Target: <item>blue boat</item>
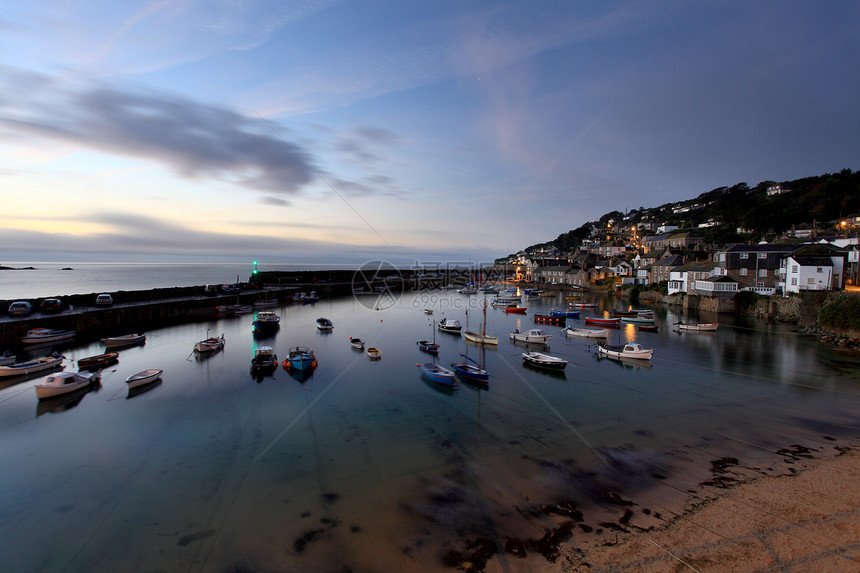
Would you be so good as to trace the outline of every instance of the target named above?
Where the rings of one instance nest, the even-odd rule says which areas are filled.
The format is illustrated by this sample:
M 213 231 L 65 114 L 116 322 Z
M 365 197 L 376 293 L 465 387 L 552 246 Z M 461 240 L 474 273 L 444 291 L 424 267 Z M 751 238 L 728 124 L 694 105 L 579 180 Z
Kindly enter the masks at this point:
M 440 365 L 432 363 L 425 363 L 420 365 L 422 375 L 429 380 L 438 384 L 446 386 L 455 386 L 456 384 L 454 372 Z
M 421 341 L 417 341 L 417 344 L 422 351 L 435 355 L 438 354 L 439 349 L 439 345 L 429 341 L 423 340 Z
M 488 371 L 483 369 L 473 360 L 467 356 L 460 354 L 460 356 L 466 359 L 466 362 L 452 363 L 452 367 L 457 375 L 467 381 L 473 382 L 486 383 L 488 382 L 489 376 Z
M 310 368 L 315 368 L 317 364 L 313 351 L 306 347 L 299 347 L 298 346 L 290 349 L 288 358 L 284 362 L 284 368 L 297 370 L 301 371 Z
M 580 310 L 570 310 L 572 309 L 564 310 L 560 310 L 552 309 L 550 313 L 551 316 L 575 318 L 578 319 L 580 316 Z

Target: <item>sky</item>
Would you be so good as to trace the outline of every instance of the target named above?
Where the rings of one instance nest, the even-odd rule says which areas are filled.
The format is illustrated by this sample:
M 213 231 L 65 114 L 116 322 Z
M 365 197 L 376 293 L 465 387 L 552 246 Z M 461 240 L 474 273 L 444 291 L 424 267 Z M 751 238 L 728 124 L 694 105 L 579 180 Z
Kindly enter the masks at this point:
M 0 14 L 0 264 L 22 261 L 142 261 L 359 264 L 375 259 L 400 264 L 488 261 L 554 238 L 608 212 L 658 206 L 739 182 L 786 181 L 860 166 L 860 3 L 819 1 L 463 1 L 209 0 L 170 1 L 35 0 L 5 4 Z

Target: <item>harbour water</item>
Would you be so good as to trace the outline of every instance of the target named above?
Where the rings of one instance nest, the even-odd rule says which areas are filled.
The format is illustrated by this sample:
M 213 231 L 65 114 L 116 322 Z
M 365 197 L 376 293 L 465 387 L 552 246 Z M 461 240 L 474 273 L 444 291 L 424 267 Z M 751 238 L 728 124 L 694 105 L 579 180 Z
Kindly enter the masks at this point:
M 681 334 L 673 325 L 681 319 L 714 321 L 718 317 L 682 317 L 657 307 L 658 332 L 640 332 L 630 325 L 611 332 L 610 344 L 634 339 L 655 352 L 651 363 L 598 359 L 594 341 L 563 337 L 558 326 L 534 325 L 531 314 L 566 304 L 560 295 L 528 301 L 528 316 L 487 308 L 486 332 L 500 336 L 498 348 L 481 349 L 456 336 L 436 332 L 440 363 L 447 366 L 465 353 L 491 372 L 488 386 L 461 384 L 450 392 L 422 379 L 416 364 L 434 359 L 418 350 L 416 340 L 433 338 L 433 321 L 452 316 L 477 330 L 483 326 L 482 298 L 431 290 L 390 297 L 374 294 L 273 308 L 282 317 L 280 330 L 261 339 L 252 332 L 253 314 L 150 331 L 145 345 L 121 350 L 118 363 L 104 370 L 100 388 L 68 399 L 37 403 L 33 386 L 43 377 L 0 382 L 0 571 L 447 571 L 480 548 L 488 554 L 487 571 L 557 570 L 586 537 L 611 539 L 614 527 L 658 525 L 681 510 L 689 495 L 703 495 L 703 482 L 729 476 L 790 473 L 793 454 L 829 450 L 860 436 L 860 360 L 772 324 L 733 322 L 720 315 L 717 333 Z M 291 345 L 308 345 L 320 364 L 307 379 L 282 370 L 257 380 L 249 372 L 249 361 L 258 345 L 271 345 L 283 359 Z M 562 376 L 525 367 L 520 354 L 528 348 L 508 341 L 509 332 L 539 327 L 553 335 L 548 352 L 570 361 Z M 164 368 L 163 382 L 131 398 L 123 379 L 145 368 Z M 194 342 L 223 332 L 226 349 L 205 359 L 192 355 Z M 105 351 L 103 344 L 75 343 L 60 349 L 70 362 Z M 383 350 L 377 361 L 348 345 L 351 335 Z M 319 333 L 314 322 L 321 315 L 335 322 L 332 334 Z M 566 532 L 558 537 L 562 556 L 553 553 L 549 532 Z M 622 303 L 608 296 L 592 314 Z

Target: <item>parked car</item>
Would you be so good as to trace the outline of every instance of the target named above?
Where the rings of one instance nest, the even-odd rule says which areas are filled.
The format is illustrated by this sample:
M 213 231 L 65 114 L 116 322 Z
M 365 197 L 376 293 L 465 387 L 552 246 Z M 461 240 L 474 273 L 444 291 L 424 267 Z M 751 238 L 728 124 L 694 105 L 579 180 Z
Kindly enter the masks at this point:
M 41 302 L 40 309 L 42 313 L 57 313 L 61 312 L 62 308 L 62 301 L 57 298 L 49 298 L 45 299 Z
M 32 307 L 31 303 L 24 301 L 14 301 L 8 308 L 8 315 L 13 316 L 24 316 L 29 315 L 32 311 Z
M 103 293 L 96 296 L 95 303 L 98 306 L 109 306 L 113 304 L 113 299 L 111 295 L 106 293 Z

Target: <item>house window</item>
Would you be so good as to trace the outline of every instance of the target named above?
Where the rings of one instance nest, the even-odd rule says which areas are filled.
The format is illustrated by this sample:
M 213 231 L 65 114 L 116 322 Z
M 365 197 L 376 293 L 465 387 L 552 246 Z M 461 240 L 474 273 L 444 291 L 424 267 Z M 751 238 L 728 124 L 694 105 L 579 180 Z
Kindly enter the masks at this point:
M 791 285 L 793 286 L 797 286 L 798 281 L 799 280 L 795 277 L 791 279 Z
M 813 284 L 815 283 L 815 279 L 810 277 L 807 281 L 808 284 Z
M 758 272 L 758 276 L 761 277 L 767 277 L 767 269 L 760 269 Z
M 748 253 L 740 253 L 739 259 L 747 259 L 748 257 Z
M 792 273 L 795 273 L 795 275 L 798 271 L 798 266 L 796 265 L 792 265 Z
M 747 274 L 748 269 L 744 268 L 740 268 L 739 271 L 740 276 L 746 276 Z
M 767 257 L 767 253 L 763 252 L 759 252 L 758 254 L 758 258 L 761 259 L 766 259 Z
M 823 268 L 821 267 L 817 267 L 817 271 L 815 272 L 819 273 L 823 273 Z

